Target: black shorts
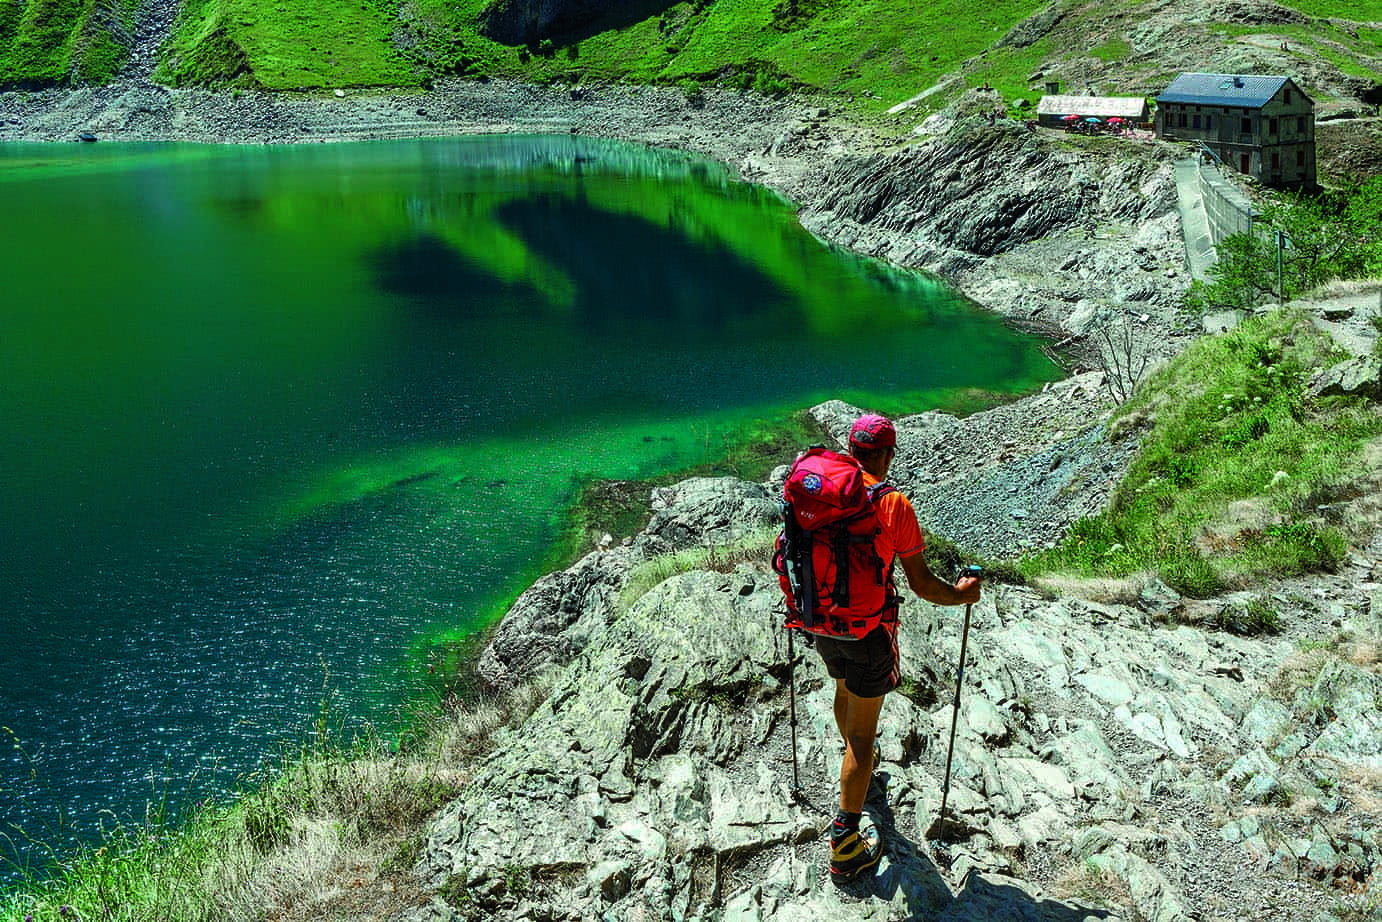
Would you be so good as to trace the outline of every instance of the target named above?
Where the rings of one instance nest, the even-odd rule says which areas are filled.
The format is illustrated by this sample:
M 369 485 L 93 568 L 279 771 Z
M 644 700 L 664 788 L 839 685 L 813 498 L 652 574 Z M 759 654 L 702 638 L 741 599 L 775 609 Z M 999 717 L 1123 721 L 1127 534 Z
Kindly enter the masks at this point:
M 845 688 L 854 695 L 864 698 L 881 697 L 896 688 L 900 680 L 898 665 L 899 658 L 896 640 L 896 616 L 888 618 L 864 638 L 846 641 L 820 636 L 814 638 L 816 648 L 832 678 L 844 681 Z

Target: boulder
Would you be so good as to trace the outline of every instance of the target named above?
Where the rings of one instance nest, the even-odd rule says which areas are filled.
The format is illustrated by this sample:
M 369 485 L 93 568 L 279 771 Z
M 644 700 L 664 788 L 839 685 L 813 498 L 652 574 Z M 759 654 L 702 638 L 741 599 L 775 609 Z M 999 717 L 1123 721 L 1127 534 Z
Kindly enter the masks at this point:
M 1344 396 L 1351 395 L 1375 398 L 1382 396 L 1382 361 L 1372 355 L 1353 359 L 1334 365 L 1318 374 L 1311 384 L 1311 391 L 1318 396 Z

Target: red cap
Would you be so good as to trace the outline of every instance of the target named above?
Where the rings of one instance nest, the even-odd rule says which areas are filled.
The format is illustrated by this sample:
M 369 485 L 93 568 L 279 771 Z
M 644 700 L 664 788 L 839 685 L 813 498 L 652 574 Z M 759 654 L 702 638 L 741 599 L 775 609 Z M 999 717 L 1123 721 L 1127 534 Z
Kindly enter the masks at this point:
M 851 445 L 867 450 L 891 448 L 896 446 L 896 432 L 892 423 L 885 417 L 875 414 L 865 414 L 854 422 L 850 432 L 849 441 Z

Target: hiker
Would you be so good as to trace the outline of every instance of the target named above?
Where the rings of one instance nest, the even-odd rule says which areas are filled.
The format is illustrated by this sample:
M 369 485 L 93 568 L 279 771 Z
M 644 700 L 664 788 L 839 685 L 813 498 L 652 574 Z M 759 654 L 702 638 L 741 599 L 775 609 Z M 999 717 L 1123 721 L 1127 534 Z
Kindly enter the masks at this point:
M 835 679 L 834 717 L 846 746 L 841 768 L 839 809 L 831 830 L 831 876 L 838 882 L 848 882 L 880 861 L 883 846 L 875 830 L 860 831 L 861 816 L 873 773 L 881 756 L 875 737 L 884 696 L 900 683 L 897 635 L 899 594 L 890 588 L 891 606 L 875 629 L 859 640 L 815 636 L 815 645 L 831 677 Z M 923 556 L 925 544 L 912 503 L 896 489 L 879 494 L 874 502 L 883 531 L 874 543 L 887 566 L 899 561 L 908 586 L 918 596 L 937 605 L 958 605 L 976 602 L 980 596 L 979 580 L 965 576 L 952 586 L 932 574 Z M 867 413 L 854 421 L 849 438 L 849 452 L 862 466 L 866 485 L 873 486 L 885 480 L 896 451 L 896 430 L 886 417 Z

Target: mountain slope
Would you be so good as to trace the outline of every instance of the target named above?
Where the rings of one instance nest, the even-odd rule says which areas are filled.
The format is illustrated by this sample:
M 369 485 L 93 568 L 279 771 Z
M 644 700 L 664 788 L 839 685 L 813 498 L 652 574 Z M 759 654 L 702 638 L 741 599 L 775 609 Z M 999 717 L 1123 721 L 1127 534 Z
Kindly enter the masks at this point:
M 1015 113 L 1054 81 L 1067 91 L 1154 96 L 1179 70 L 1288 73 L 1310 90 L 1324 114 L 1382 104 L 1382 21 L 1358 0 L 1210 2 L 1116 0 L 1099 5 L 1065 0 L 995 0 L 976 15 L 972 4 L 957 0 L 915 4 L 894 0 L 782 0 L 775 4 L 736 0 L 625 4 L 617 15 L 581 22 L 582 4 L 507 0 L 373 0 L 349 5 L 319 0 L 186 0 L 174 25 L 166 21 L 178 5 L 136 0 L 8 0 L 0 5 L 0 87 L 92 83 L 148 72 L 147 54 L 130 54 L 141 42 L 139 24 L 156 20 L 164 31 L 156 80 L 165 84 L 255 87 L 273 90 L 415 86 L 444 75 L 503 76 L 537 82 L 583 83 L 611 81 L 732 87 L 770 93 L 793 89 L 833 95 L 862 113 L 882 115 L 894 105 L 933 90 L 917 108 L 924 113 L 953 102 L 966 88 L 990 84 Z M 499 10 L 520 26 L 494 29 Z

